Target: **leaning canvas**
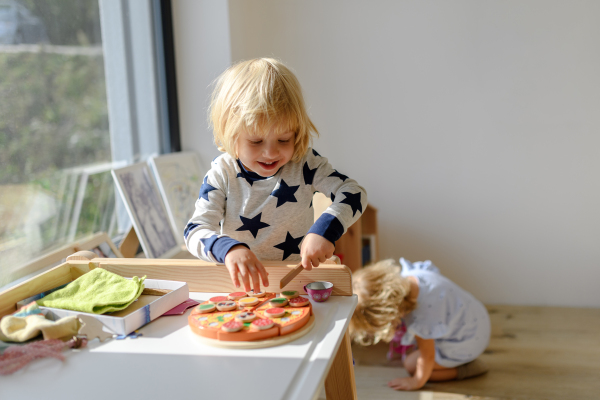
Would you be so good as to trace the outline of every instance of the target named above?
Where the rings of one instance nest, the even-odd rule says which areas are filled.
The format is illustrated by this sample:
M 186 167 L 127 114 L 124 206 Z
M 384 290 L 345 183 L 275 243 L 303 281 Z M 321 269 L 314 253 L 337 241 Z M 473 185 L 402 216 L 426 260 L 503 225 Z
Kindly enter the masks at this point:
M 146 163 L 142 162 L 126 167 L 112 170 L 116 185 L 126 207 L 143 250 L 147 258 L 170 258 L 181 251 L 181 246 L 178 241 L 169 219 L 167 211 L 149 167 Z
M 197 198 L 202 182 L 203 177 L 207 171 L 203 166 L 199 156 L 193 152 L 179 152 L 153 157 L 149 161 L 157 181 L 160 192 L 165 203 L 170 220 L 175 231 L 179 242 L 183 244 L 183 232 L 186 225 L 194 211 L 194 205 Z

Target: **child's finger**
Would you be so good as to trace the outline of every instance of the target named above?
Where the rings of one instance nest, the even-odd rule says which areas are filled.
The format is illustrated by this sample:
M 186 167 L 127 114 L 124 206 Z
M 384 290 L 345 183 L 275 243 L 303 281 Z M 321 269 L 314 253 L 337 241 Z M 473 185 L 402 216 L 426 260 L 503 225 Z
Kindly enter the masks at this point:
M 312 268 L 312 264 L 310 260 L 307 256 L 302 256 L 302 265 L 305 270 L 310 271 Z
M 260 261 L 257 261 L 257 262 L 256 266 L 259 273 L 262 278 L 263 285 L 266 287 L 267 286 L 269 286 L 268 273 L 265 268 Z
M 252 281 L 253 287 L 253 289 L 255 293 L 260 292 L 260 282 L 259 275 L 255 266 L 252 265 L 248 266 L 248 267 Z
M 245 291 L 248 292 L 251 290 L 249 273 L 246 265 L 241 265 L 239 268 L 242 279 L 244 286 Z
M 235 287 L 238 288 L 240 287 L 240 283 L 238 277 L 238 272 L 237 267 L 233 266 L 234 267 L 229 267 L 227 268 L 230 274 L 231 279 Z

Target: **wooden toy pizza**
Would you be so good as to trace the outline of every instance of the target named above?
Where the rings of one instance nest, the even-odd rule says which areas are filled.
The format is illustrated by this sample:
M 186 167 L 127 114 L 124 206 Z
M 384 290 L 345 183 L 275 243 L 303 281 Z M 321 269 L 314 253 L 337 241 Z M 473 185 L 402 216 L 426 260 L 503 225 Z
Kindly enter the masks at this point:
M 248 302 L 246 297 L 240 298 L 237 302 L 230 300 L 223 301 L 219 298 L 220 302 L 237 303 L 234 309 L 226 310 L 218 303 L 213 305 L 214 298 L 204 302 L 194 308 L 188 318 L 188 323 L 192 331 L 204 342 L 217 347 L 242 348 L 253 348 L 268 347 L 283 344 L 302 336 L 308 332 L 314 324 L 314 318 L 311 305 L 307 298 L 301 297 L 294 298 L 289 304 L 282 306 L 280 302 L 276 302 L 277 308 L 273 308 L 272 300 L 277 296 L 273 293 L 266 293 L 265 297 L 261 298 L 258 304 L 253 301 Z M 208 311 L 215 305 L 218 311 Z

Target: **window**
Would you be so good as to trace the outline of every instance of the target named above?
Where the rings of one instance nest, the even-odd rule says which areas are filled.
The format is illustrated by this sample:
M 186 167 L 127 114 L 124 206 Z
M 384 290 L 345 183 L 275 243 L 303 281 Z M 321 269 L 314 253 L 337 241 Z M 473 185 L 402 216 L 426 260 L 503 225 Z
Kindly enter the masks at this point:
M 144 160 L 148 155 L 170 151 L 168 107 L 162 41 L 160 12 L 161 2 L 148 0 L 129 2 L 105 0 L 62 0 L 48 1 L 26 0 L 0 0 L 0 148 L 0 287 L 31 272 L 24 268 L 31 260 L 53 249 L 99 231 L 115 236 L 129 228 L 130 222 L 117 201 L 110 171 L 114 166 Z

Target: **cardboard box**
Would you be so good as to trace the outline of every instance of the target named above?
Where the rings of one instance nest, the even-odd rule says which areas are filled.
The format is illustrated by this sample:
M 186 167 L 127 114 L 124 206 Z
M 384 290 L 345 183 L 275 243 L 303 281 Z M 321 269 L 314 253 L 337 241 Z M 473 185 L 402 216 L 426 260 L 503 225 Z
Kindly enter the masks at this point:
M 145 279 L 144 284 L 145 288 L 173 290 L 161 296 L 149 295 L 142 295 L 133 303 L 128 307 L 121 311 L 103 315 L 46 307 L 40 307 L 48 319 L 55 320 L 68 316 L 76 316 L 81 314 L 91 316 L 103 323 L 105 329 L 119 335 L 126 335 L 142 327 L 171 309 L 189 299 L 189 291 L 187 283 L 183 282 L 149 279 Z

